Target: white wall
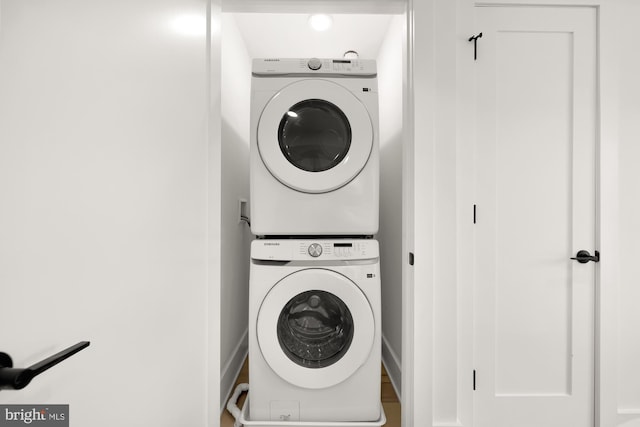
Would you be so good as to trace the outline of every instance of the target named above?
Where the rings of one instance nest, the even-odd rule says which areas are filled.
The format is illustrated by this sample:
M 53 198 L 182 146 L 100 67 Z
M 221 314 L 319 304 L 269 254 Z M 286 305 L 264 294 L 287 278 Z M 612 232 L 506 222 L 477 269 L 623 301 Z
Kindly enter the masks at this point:
M 401 387 L 402 327 L 402 266 L 406 260 L 402 251 L 402 193 L 403 119 L 403 45 L 405 36 L 404 16 L 397 15 L 392 18 L 377 57 L 379 98 L 380 136 L 380 230 L 376 238 L 380 241 L 381 260 L 383 345 L 383 360 L 398 394 Z
M 221 366 L 221 407 L 223 407 L 247 352 L 249 260 L 249 247 L 251 236 L 248 224 L 239 221 L 239 199 L 249 200 L 249 130 L 251 70 L 251 60 L 232 14 L 222 13 L 222 75 L 221 79 L 222 95 L 222 170 L 221 267 L 221 334 L 220 338 Z
M 209 0 L 209 13 L 208 55 L 206 63 L 208 69 L 209 81 L 208 125 L 207 129 L 208 145 L 207 161 L 208 181 L 207 249 L 206 253 L 208 266 L 207 289 L 208 324 L 207 335 L 208 346 L 207 363 L 207 387 L 205 395 L 209 406 L 207 424 L 211 427 L 220 426 L 219 402 L 224 399 L 220 390 L 221 378 L 221 347 L 220 343 L 222 326 L 221 305 L 221 288 L 222 216 L 221 200 L 222 196 L 222 104 L 221 83 L 222 77 L 221 52 L 222 0 Z
M 473 269 L 469 262 L 473 239 L 473 127 L 473 57 L 466 41 L 473 30 L 473 18 L 469 19 L 470 0 L 413 1 L 413 21 L 409 33 L 414 35 L 413 54 L 413 108 L 411 119 L 414 155 L 410 158 L 414 182 L 412 196 L 415 234 L 413 248 L 415 252 L 414 281 L 409 284 L 403 306 L 407 317 L 404 333 L 408 342 L 404 348 L 403 367 L 413 373 L 413 377 L 404 376 L 404 382 L 409 382 L 403 392 L 403 420 L 437 426 L 470 425 L 472 413 L 472 327 Z
M 434 4 L 434 59 L 436 64 L 434 78 L 435 118 L 433 162 L 434 180 L 433 299 L 434 324 L 433 333 L 433 425 L 438 426 L 456 424 L 469 425 L 472 412 L 472 381 L 473 363 L 472 328 L 474 269 L 470 262 L 473 254 L 473 224 L 475 139 L 474 82 L 473 53 L 469 48 L 468 33 L 474 31 L 473 20 L 459 11 L 466 10 L 472 2 L 465 0 L 456 2 L 437 0 Z
M 83 0 L 1 0 L 0 5 L 0 295 L 0 351 L 11 353 L 17 366 L 25 366 L 83 339 L 91 340 L 91 347 L 39 376 L 23 391 L 1 391 L 1 403 L 69 403 L 72 425 L 101 427 L 118 425 L 199 426 L 206 424 L 207 290 L 206 282 L 207 142 L 206 128 L 207 110 L 206 41 L 203 33 L 193 36 L 175 33 L 170 23 L 182 13 L 197 15 L 203 27 L 207 4 L 198 0 L 87 1 Z
M 454 2 L 437 1 L 435 7 L 434 14 L 438 17 L 435 22 L 436 30 L 434 37 L 436 61 L 438 65 L 435 71 L 435 110 L 434 155 L 436 160 L 432 166 L 435 181 L 434 194 L 434 265 L 433 269 L 434 285 L 434 303 L 432 307 L 434 322 L 433 352 L 434 356 L 433 367 L 434 406 L 433 411 L 434 425 L 455 423 L 458 417 L 457 372 L 459 368 L 456 357 L 450 357 L 458 352 L 458 319 L 459 313 L 458 300 L 460 293 L 458 288 L 457 265 L 458 234 L 457 225 L 457 199 L 458 187 L 457 183 L 456 144 L 455 96 L 452 92 L 456 83 L 455 69 L 456 49 L 456 26 L 450 24 L 455 18 L 456 8 Z
M 434 3 L 439 0 L 408 0 L 407 36 L 407 113 L 405 117 L 406 136 L 410 138 L 404 159 L 407 186 L 405 190 L 407 211 L 405 215 L 404 231 L 406 240 L 405 250 L 415 255 L 413 266 L 405 269 L 403 281 L 403 340 L 402 363 L 404 374 L 402 384 L 402 426 L 430 425 L 433 417 L 433 387 L 432 383 L 433 363 L 433 259 L 434 249 L 433 240 L 434 222 L 433 218 L 434 180 L 433 175 L 434 151 L 435 75 L 434 44 L 435 24 Z
M 638 51 L 634 43 L 640 11 L 640 3 L 632 0 L 624 0 L 622 4 L 624 8 L 618 21 L 620 49 L 619 83 L 620 87 L 619 109 L 620 117 L 618 162 L 619 204 L 619 261 L 620 265 L 619 276 L 618 315 L 620 320 L 618 328 L 620 357 L 618 362 L 617 373 L 619 384 L 617 403 L 619 412 L 635 412 L 636 425 L 639 425 L 640 403 L 640 341 L 637 334 L 640 329 L 640 312 L 637 305 L 640 300 L 640 262 L 640 244 L 640 191 L 638 185 L 640 181 L 640 117 L 640 58 L 634 52 Z

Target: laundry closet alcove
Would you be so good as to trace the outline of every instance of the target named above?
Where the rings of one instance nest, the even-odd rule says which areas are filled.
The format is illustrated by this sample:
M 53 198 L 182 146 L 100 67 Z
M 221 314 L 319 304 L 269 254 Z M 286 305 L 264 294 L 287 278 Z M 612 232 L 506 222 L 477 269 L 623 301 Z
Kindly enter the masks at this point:
M 357 51 L 360 59 L 373 59 L 377 60 L 380 122 L 380 227 L 376 238 L 380 243 L 382 298 L 382 316 L 383 362 L 399 397 L 401 388 L 402 326 L 403 250 L 403 193 L 405 141 L 403 126 L 406 97 L 406 5 L 404 1 L 344 2 L 331 1 L 303 2 L 284 1 L 262 5 L 258 1 L 222 1 L 220 29 L 221 75 L 221 201 L 222 205 L 221 266 L 220 406 L 224 406 L 247 353 L 249 243 L 252 237 L 248 227 L 238 221 L 238 200 L 249 200 L 249 130 L 251 58 L 340 58 L 349 50 Z M 316 32 L 308 27 L 309 14 L 317 12 L 328 13 L 333 17 L 333 27 L 325 32 Z

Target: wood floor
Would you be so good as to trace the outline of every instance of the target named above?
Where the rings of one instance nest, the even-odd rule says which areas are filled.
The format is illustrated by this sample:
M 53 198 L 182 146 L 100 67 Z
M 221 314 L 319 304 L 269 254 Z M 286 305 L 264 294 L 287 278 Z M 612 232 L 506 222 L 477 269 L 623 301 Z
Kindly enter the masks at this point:
M 381 385 L 381 398 L 387 420 L 385 427 L 401 427 L 401 406 L 383 364 L 382 368 Z M 220 427 L 233 427 L 234 419 L 226 409 L 221 416 Z M 248 383 L 248 364 L 246 360 L 236 381 L 236 385 L 240 383 Z M 238 406 L 241 408 L 246 395 L 242 395 Z

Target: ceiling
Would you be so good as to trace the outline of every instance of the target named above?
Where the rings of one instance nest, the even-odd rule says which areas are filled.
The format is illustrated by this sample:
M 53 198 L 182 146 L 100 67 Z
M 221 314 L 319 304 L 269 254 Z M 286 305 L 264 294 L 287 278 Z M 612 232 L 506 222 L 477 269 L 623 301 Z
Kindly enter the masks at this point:
M 400 14 L 404 13 L 407 4 L 407 0 L 222 0 L 222 8 L 223 12 L 247 12 L 251 13 L 256 12 L 279 13 L 342 13 L 383 14 Z
M 320 32 L 311 29 L 308 24 L 309 13 L 232 13 L 237 25 L 244 39 L 249 55 L 253 58 L 306 58 L 310 57 L 341 58 L 346 50 L 354 50 L 358 52 L 361 59 L 376 59 L 378 52 L 394 14 L 332 14 L 333 25 L 328 31 Z

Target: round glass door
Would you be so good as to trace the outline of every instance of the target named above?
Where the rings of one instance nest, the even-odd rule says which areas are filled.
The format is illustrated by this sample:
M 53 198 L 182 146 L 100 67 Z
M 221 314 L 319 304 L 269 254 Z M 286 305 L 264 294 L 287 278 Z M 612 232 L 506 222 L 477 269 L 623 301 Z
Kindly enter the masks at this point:
M 347 184 L 356 177 L 368 162 L 374 143 L 374 127 L 366 107 L 360 100 L 346 88 L 336 83 L 320 79 L 309 79 L 295 82 L 283 88 L 268 101 L 261 114 L 257 126 L 257 146 L 262 161 L 272 175 L 283 184 L 295 190 L 308 193 L 322 193 L 335 190 Z
M 335 105 L 330 102 L 319 99 L 313 99 L 300 102 L 290 107 L 281 120 L 278 131 L 278 139 L 280 148 L 283 154 L 289 162 L 301 170 L 309 172 L 322 172 L 337 166 L 345 157 L 349 151 L 351 143 L 351 127 L 345 114 Z
M 278 340 L 282 349 L 290 360 L 301 366 L 311 368 L 322 368 L 330 366 L 340 360 L 349 349 L 353 338 L 354 328 L 352 315 L 345 303 L 333 294 L 318 290 L 311 290 L 299 294 L 290 300 L 281 311 L 277 328 Z
M 288 275 L 273 286 L 262 302 L 256 321 L 256 330 L 259 349 L 268 365 L 283 379 L 299 387 L 317 389 L 333 386 L 349 378 L 365 363 L 372 351 L 376 326 L 373 312 L 367 298 L 356 284 L 346 277 L 334 271 L 321 268 L 308 268 Z

